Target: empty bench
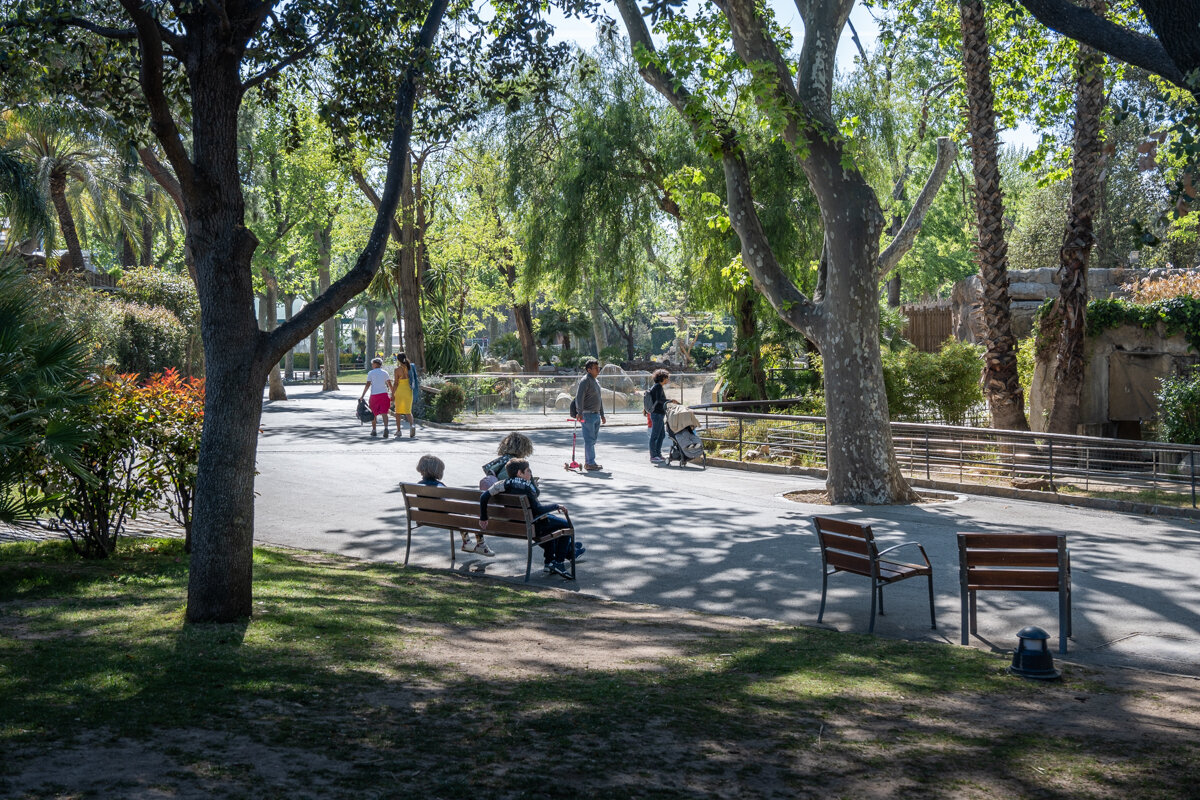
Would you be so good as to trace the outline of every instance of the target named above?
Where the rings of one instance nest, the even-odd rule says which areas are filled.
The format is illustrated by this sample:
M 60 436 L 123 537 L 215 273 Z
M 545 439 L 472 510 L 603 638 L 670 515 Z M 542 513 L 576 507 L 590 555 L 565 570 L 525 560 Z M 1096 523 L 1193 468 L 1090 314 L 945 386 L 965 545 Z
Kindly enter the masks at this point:
M 571 577 L 575 578 L 574 533 L 573 526 L 540 537 L 535 530 L 538 517 L 534 516 L 526 496 L 501 493 L 490 497 L 488 507 L 488 526 L 485 531 L 479 526 L 480 490 L 445 487 L 434 487 L 409 483 L 401 483 L 407 518 L 407 540 L 404 564 L 408 566 L 413 527 L 423 526 L 450 530 L 451 564 L 455 561 L 457 549 L 457 532 L 478 533 L 489 536 L 524 540 L 527 544 L 527 564 L 525 582 L 530 580 L 533 546 L 564 536 L 571 537 Z M 569 525 L 569 514 L 562 511 Z
M 962 645 L 968 644 L 970 634 L 977 635 L 976 614 L 976 594 L 981 591 L 1019 591 L 1057 592 L 1059 601 L 1059 653 L 1067 653 L 1067 638 L 1071 636 L 1071 582 L 1069 552 L 1064 534 L 995 533 L 959 533 L 960 589 L 962 612 Z
M 870 526 L 826 517 L 813 517 L 813 523 L 819 540 L 822 562 L 822 591 L 818 622 L 822 621 L 826 601 L 827 581 L 829 576 L 838 572 L 846 572 L 871 578 L 871 611 L 869 632 L 873 632 L 878 600 L 878 614 L 883 615 L 883 586 L 913 577 L 927 576 L 928 585 L 931 628 L 936 629 L 931 565 L 923 547 L 919 543 L 905 542 L 879 551 Z M 882 557 L 902 547 L 917 547 L 923 563 L 910 563 Z

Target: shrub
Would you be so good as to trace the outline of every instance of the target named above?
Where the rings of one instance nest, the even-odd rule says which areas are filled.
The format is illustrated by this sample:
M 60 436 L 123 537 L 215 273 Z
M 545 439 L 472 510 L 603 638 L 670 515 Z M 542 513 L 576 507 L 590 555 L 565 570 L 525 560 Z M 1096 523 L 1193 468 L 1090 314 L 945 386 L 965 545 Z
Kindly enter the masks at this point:
M 897 350 L 885 349 L 883 353 L 884 379 L 891 419 L 919 419 L 924 414 L 932 412 L 941 420 L 949 424 L 964 424 L 966 412 L 983 400 L 979 382 L 982 348 L 950 339 L 938 353 L 925 353 L 912 348 Z
M 154 377 L 138 390 L 143 420 L 146 424 L 141 443 L 147 451 L 139 478 L 143 484 L 155 494 L 159 504 L 185 531 L 184 552 L 191 552 L 192 515 L 197 475 L 199 449 L 204 413 L 204 385 L 201 379 L 183 378 L 173 369 Z
M 1200 369 L 1196 369 L 1191 375 L 1164 379 L 1156 396 L 1159 404 L 1159 415 L 1158 428 L 1161 438 L 1168 442 L 1180 444 L 1200 445 Z
M 190 329 L 199 326 L 200 306 L 195 288 L 188 276 L 175 274 L 154 268 L 125 269 L 118 283 L 119 290 L 127 299 L 146 306 L 159 306 L 171 311 L 182 324 Z
M 611 345 L 602 348 L 598 357 L 602 363 L 617 363 L 622 362 L 625 358 L 627 353 L 624 347 L 617 345 Z
M 466 407 L 466 396 L 464 390 L 457 383 L 446 382 L 436 396 L 432 404 L 432 417 L 435 422 L 452 422 L 457 415 Z
M 64 471 L 74 467 L 77 452 L 85 433 L 73 423 L 74 411 L 89 400 L 90 388 L 85 382 L 87 350 L 76 327 L 42 313 L 48 299 L 26 276 L 19 262 L 0 258 L 0 522 L 27 521 L 35 518 L 57 499 L 39 492 L 30 478 L 46 463 L 57 463 Z
M 305 352 L 293 353 L 293 369 L 308 370 L 309 368 L 309 354 Z
M 503 361 L 512 360 L 521 360 L 522 356 L 521 346 L 518 334 L 514 332 L 509 332 L 496 337 L 489 342 L 488 354 Z
M 59 527 L 67 533 L 74 549 L 85 558 L 105 558 L 114 551 L 117 537 L 127 521 L 153 502 L 153 492 L 139 480 L 143 457 L 138 441 L 146 431 L 147 423 L 133 375 L 109 375 L 97 384 L 93 404 L 75 411 L 75 424 L 88 431 L 88 439 L 78 448 L 77 467 L 48 460 L 36 479 L 44 494 L 58 498 L 53 509 Z
M 183 366 L 189 335 L 188 331 L 171 311 L 162 306 L 147 306 L 130 302 L 115 304 L 121 317 L 120 334 L 117 340 L 115 354 L 117 371 L 124 373 L 134 373 L 146 376 L 158 372 Z
M 1190 270 L 1154 280 L 1136 280 L 1128 284 L 1124 284 L 1122 288 L 1130 293 L 1132 302 L 1145 305 L 1157 301 L 1180 297 L 1200 298 L 1200 272 Z

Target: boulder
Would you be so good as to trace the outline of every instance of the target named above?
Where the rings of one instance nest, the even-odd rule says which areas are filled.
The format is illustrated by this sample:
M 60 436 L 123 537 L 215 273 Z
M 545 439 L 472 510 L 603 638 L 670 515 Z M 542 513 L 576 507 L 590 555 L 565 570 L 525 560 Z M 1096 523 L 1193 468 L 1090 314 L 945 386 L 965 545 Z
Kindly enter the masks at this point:
M 618 364 L 606 364 L 600 369 L 599 378 L 602 387 L 612 390 L 625 393 L 633 393 L 637 388 L 634 382 Z

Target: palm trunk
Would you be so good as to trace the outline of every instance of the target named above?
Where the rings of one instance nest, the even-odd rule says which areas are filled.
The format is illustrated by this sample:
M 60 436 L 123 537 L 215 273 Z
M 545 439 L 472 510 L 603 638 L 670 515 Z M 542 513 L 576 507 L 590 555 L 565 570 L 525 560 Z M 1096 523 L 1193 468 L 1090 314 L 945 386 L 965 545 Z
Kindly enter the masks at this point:
M 986 350 L 983 372 L 983 387 L 991 412 L 993 427 L 1008 430 L 1029 430 L 1024 410 L 1024 399 L 1017 371 L 1017 342 L 1012 332 L 1007 267 L 1007 246 L 1003 226 L 1003 207 L 998 162 L 993 91 L 990 76 L 990 54 L 982 0 L 959 0 L 968 106 L 968 129 L 973 157 L 976 219 L 978 226 L 977 255 L 983 292 L 983 312 Z
M 420 285 L 418 279 L 418 235 L 416 221 L 416 206 L 413 187 L 412 155 L 406 161 L 404 179 L 402 184 L 400 205 L 401 223 L 401 238 L 399 243 L 398 280 L 404 331 L 404 349 L 409 360 L 423 370 L 425 365 L 423 328 L 420 311 Z
M 1105 159 L 1101 134 L 1101 121 L 1104 104 L 1104 56 L 1087 46 L 1080 43 L 1076 59 L 1076 96 L 1072 169 L 1072 192 L 1063 244 L 1060 253 L 1060 292 L 1056 304 L 1056 317 L 1060 325 L 1055 372 L 1047 431 L 1072 434 L 1077 432 L 1084 375 L 1084 343 L 1086 332 L 1086 309 L 1088 300 L 1087 267 L 1095 237 L 1093 219 L 1100 197 L 1100 181 Z M 1092 0 L 1088 5 L 1099 17 L 1106 13 L 1105 0 Z
M 81 273 L 85 271 L 83 256 L 73 215 L 66 197 L 66 174 L 57 170 L 51 173 L 49 181 L 50 195 L 58 217 L 60 230 L 63 236 L 70 259 L 72 271 Z

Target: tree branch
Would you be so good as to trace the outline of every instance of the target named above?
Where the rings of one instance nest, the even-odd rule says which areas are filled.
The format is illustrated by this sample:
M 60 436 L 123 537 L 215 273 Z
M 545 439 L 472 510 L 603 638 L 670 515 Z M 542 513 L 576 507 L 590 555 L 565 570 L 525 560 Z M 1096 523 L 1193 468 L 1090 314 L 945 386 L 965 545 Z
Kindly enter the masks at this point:
M 935 197 L 955 160 L 957 149 L 952 140 L 947 137 L 939 137 L 937 141 L 937 155 L 935 165 L 900 230 L 877 260 L 877 271 L 879 280 L 883 280 L 913 245 L 926 215 Z
M 359 188 L 367 198 L 378 213 L 382 201 L 371 185 L 366 180 L 361 170 L 356 168 L 352 170 L 352 177 Z M 393 240 L 399 244 L 402 240 L 402 229 L 393 214 L 391 217 L 390 234 Z
M 194 182 L 194 170 L 177 125 L 171 113 L 163 82 L 164 69 L 161 26 L 144 8 L 138 0 L 119 0 L 137 28 L 139 44 L 142 51 L 140 81 L 151 115 L 151 130 L 160 142 L 186 197 Z M 181 58 L 185 55 L 176 49 L 176 56 Z
M 310 44 L 260 72 L 243 83 L 243 91 L 247 91 L 272 77 L 289 66 L 312 54 L 320 44 L 320 40 L 314 40 Z
M 1098 16 L 1091 11 L 1073 4 L 1067 0 L 1018 0 L 1043 25 L 1065 36 L 1088 45 L 1129 64 L 1143 68 L 1193 93 L 1197 90 L 1189 84 L 1183 70 L 1171 57 L 1158 39 L 1124 28 Z M 1187 35 L 1194 37 L 1199 34 L 1194 30 Z
M 348 301 L 367 287 L 374 276 L 385 250 L 400 195 L 405 162 L 408 157 L 413 125 L 413 110 L 421 74 L 429 68 L 429 54 L 450 0 L 434 0 L 423 24 L 415 51 L 398 87 L 395 108 L 395 124 L 389 148 L 387 175 L 375 222 L 367 243 L 352 269 L 288 321 L 261 340 L 259 355 L 267 364 L 279 361 L 289 349 L 306 336 L 319 324 L 333 315 Z

